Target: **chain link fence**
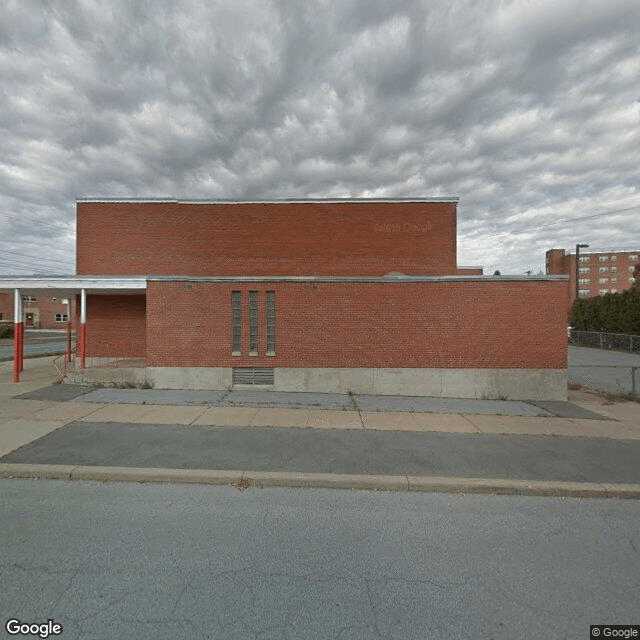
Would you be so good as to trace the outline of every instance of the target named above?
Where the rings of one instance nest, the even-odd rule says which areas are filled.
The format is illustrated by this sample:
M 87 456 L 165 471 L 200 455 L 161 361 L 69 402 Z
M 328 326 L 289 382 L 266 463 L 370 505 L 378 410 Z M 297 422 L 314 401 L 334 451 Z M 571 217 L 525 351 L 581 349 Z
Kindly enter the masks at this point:
M 640 353 L 640 336 L 613 333 L 597 332 L 591 332 L 572 329 L 568 330 L 569 343 L 575 346 L 596 348 L 634 353 Z

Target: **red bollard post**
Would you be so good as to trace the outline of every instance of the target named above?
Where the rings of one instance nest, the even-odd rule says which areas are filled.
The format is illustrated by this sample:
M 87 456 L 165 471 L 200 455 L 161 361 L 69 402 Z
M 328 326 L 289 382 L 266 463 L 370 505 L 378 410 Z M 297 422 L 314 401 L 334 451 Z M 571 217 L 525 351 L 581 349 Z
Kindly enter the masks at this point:
M 86 368 L 86 329 L 85 324 L 80 324 L 78 331 L 78 346 L 80 354 L 80 368 L 82 369 Z
M 20 372 L 24 371 L 24 343 L 25 327 L 24 323 L 20 323 L 21 327 L 20 344 Z
M 14 323 L 14 357 L 13 378 L 13 382 L 16 383 L 20 381 L 20 373 L 22 369 L 21 358 L 21 353 L 22 323 Z

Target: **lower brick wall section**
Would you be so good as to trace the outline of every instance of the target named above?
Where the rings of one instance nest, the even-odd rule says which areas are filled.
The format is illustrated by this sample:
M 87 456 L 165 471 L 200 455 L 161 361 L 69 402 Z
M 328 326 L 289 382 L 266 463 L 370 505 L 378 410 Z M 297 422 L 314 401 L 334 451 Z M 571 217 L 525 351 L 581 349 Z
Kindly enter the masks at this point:
M 147 365 L 154 367 L 262 367 L 320 369 L 326 368 L 479 369 L 566 369 L 567 357 L 565 309 L 567 282 L 550 280 L 520 280 L 479 280 L 408 282 L 203 282 L 149 281 L 147 292 Z M 232 293 L 235 289 L 242 293 L 242 344 L 239 357 L 232 355 Z M 258 291 L 259 335 L 257 355 L 249 354 L 248 291 Z M 266 355 L 265 291 L 275 291 L 275 356 Z
M 146 300 L 144 295 L 87 295 L 87 330 L 86 337 L 88 357 L 124 358 L 144 358 L 146 354 Z M 76 305 L 79 314 L 80 303 L 78 301 Z
M 283 282 L 149 281 L 146 296 L 87 296 L 87 334 L 89 355 L 108 355 L 111 349 L 119 357 L 146 358 L 145 380 L 160 388 L 229 388 L 233 367 L 273 367 L 276 378 L 272 389 L 294 391 L 347 392 L 481 398 L 566 400 L 567 349 L 565 315 L 566 281 L 486 279 L 396 282 Z M 241 291 L 242 311 L 240 355 L 232 354 L 232 291 Z M 249 354 L 249 291 L 258 292 L 258 354 Z M 266 291 L 275 291 L 275 355 L 267 355 Z

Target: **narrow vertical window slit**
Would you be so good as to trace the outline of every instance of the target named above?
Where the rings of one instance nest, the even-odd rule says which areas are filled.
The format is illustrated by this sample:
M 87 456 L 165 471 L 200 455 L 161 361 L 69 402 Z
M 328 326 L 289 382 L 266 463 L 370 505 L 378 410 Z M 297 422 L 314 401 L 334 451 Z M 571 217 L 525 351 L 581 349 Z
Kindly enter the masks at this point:
M 241 291 L 232 291 L 232 353 L 235 355 L 240 355 L 241 351 L 242 323 L 241 298 Z
M 266 343 L 267 355 L 275 355 L 275 291 L 266 291 Z
M 258 349 L 258 291 L 249 291 L 249 328 L 250 332 L 249 343 L 249 349 L 250 355 L 257 355 Z

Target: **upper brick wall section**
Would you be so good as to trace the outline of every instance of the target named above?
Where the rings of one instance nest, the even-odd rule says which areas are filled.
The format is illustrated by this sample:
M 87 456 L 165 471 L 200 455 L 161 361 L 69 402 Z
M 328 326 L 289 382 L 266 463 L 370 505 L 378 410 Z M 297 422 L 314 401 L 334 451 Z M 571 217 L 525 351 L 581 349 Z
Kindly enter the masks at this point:
M 393 271 L 409 275 L 448 275 L 456 273 L 456 201 L 325 201 L 236 203 L 224 202 L 211 203 L 168 201 L 85 201 L 77 202 L 77 275 L 384 275 Z

